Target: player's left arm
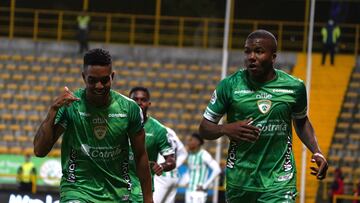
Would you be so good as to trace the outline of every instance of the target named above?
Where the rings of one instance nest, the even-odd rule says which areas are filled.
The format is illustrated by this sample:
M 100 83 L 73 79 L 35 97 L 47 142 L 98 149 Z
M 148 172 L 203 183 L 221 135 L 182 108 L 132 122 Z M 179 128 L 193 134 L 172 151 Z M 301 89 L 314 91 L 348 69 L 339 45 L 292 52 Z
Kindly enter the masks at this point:
M 316 163 L 317 167 L 319 168 L 314 167 L 310 167 L 312 171 L 311 174 L 316 176 L 320 180 L 325 178 L 327 173 L 328 165 L 326 158 L 325 158 L 320 149 L 314 130 L 310 121 L 309 120 L 308 116 L 306 116 L 302 118 L 298 118 L 294 119 L 294 126 L 297 134 L 300 139 L 313 154 L 312 157 L 311 162 Z
M 210 154 L 206 151 L 203 154 L 203 160 L 206 164 L 212 171 L 210 176 L 202 186 L 200 187 L 203 187 L 198 189 L 202 190 L 206 190 L 216 177 L 221 173 L 221 169 L 220 166 L 216 160 L 212 158 Z
M 151 175 L 150 174 L 149 163 L 147 153 L 145 147 L 145 133 L 143 129 L 142 129 L 135 135 L 130 137 L 131 146 L 134 153 L 134 158 L 136 165 L 136 173 L 140 181 L 144 200 L 144 202 L 153 202 L 152 198 Z

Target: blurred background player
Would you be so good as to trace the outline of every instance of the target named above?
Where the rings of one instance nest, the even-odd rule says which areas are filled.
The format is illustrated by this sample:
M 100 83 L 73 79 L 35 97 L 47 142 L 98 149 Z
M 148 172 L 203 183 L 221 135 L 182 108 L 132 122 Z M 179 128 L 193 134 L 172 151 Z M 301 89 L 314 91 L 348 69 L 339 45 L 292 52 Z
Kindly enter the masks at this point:
M 147 115 L 147 109 L 151 106 L 150 97 L 150 93 L 148 89 L 144 87 L 135 87 L 131 89 L 129 94 L 131 99 L 132 99 L 139 105 L 142 110 L 144 120 L 145 140 L 145 144 L 151 170 L 151 175 L 155 174 L 159 176 L 165 171 L 169 171 L 175 168 L 176 164 L 175 159 L 175 153 L 169 141 L 166 128 L 161 123 L 151 116 Z M 135 166 L 132 161 L 132 155 L 130 152 L 130 167 L 131 189 L 131 202 L 142 202 L 142 192 L 139 184 L 139 180 L 135 173 Z M 157 161 L 158 154 L 160 154 L 164 157 L 165 161 L 159 164 L 155 161 Z M 154 192 L 154 184 L 152 184 L 152 188 Z
M 188 177 L 188 182 L 186 191 L 185 196 L 185 203 L 205 203 L 207 198 L 207 190 L 209 186 L 216 177 L 221 173 L 221 169 L 219 165 L 216 160 L 212 158 L 208 151 L 202 148 L 204 141 L 198 133 L 193 133 L 189 139 L 187 144 L 189 152 L 187 161 L 188 171 L 187 173 Z M 209 170 L 211 170 L 211 175 L 209 176 Z
M 167 172 L 163 172 L 160 176 L 154 176 L 154 186 L 155 190 L 153 194 L 153 198 L 155 203 L 174 203 L 175 201 L 177 186 L 179 180 L 179 176 L 178 169 L 186 160 L 188 153 L 185 147 L 176 134 L 173 130 L 167 127 L 168 134 L 168 138 L 171 144 L 173 149 L 175 150 L 176 166 L 173 170 Z M 158 157 L 157 163 L 162 163 L 166 160 L 160 155 Z
M 21 191 L 31 193 L 29 192 L 35 193 L 36 189 L 36 173 L 37 175 L 36 169 L 32 161 L 31 162 L 31 157 L 28 153 L 26 156 L 25 154 L 25 162 L 18 168 L 17 173 L 17 181 L 19 184 L 19 190 Z
M 144 192 L 144 203 L 152 203 L 151 180 L 147 155 L 145 149 L 145 134 L 143 128 L 142 111 L 134 101 L 112 90 L 111 88 L 115 72 L 112 69 L 112 59 L 110 53 L 103 49 L 91 49 L 84 56 L 82 76 L 86 89 L 82 88 L 73 93 L 66 87 L 62 94 L 55 99 L 49 108 L 47 116 L 38 129 L 34 139 L 34 152 L 36 156 L 43 157 L 48 154 L 58 139 L 62 135 L 61 157 L 63 174 L 60 185 L 60 202 L 76 202 L 80 203 L 91 202 L 129 202 L 130 188 L 128 168 L 129 156 L 129 138 L 136 165 L 136 171 L 141 183 L 141 187 Z

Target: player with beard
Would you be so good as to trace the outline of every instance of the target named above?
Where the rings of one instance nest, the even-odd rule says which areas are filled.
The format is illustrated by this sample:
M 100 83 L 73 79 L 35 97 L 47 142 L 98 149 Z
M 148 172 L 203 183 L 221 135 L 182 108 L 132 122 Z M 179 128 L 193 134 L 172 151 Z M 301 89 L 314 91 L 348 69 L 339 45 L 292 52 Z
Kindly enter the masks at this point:
M 307 98 L 306 89 L 303 81 L 274 68 L 276 56 L 277 42 L 273 34 L 264 30 L 256 30 L 247 37 L 244 49 L 246 70 L 240 70 L 221 81 L 214 92 L 206 110 L 199 129 L 202 137 L 213 140 L 226 135 L 230 140 L 227 162 L 226 175 L 226 197 L 228 203 L 249 202 L 295 202 L 296 192 L 296 169 L 292 147 L 292 121 L 299 138 L 313 154 L 311 161 L 316 163 L 317 167 L 311 167 L 311 173 L 321 180 L 325 178 L 328 166 L 327 162 L 319 147 L 313 128 L 307 116 Z M 227 123 L 218 125 L 218 123 L 224 114 L 227 114 Z
M 129 162 L 129 139 L 131 144 L 138 176 L 140 180 L 142 189 L 144 191 L 143 202 L 152 203 L 151 181 L 148 158 L 145 149 L 145 134 L 143 128 L 142 111 L 134 101 L 110 89 L 115 74 L 112 69 L 112 60 L 109 52 L 103 49 L 92 49 L 85 54 L 82 75 L 86 88 L 77 90 L 73 93 L 66 87 L 62 94 L 57 97 L 50 107 L 47 116 L 41 124 L 36 133 L 34 140 L 34 152 L 36 156 L 43 157 L 47 155 L 60 136 L 63 135 L 61 148 L 62 176 L 60 187 L 60 201 L 81 203 L 94 202 L 129 202 L 130 188 L 130 182 L 128 170 Z
M 151 106 L 150 97 L 150 93 L 148 89 L 144 87 L 135 87 L 131 89 L 129 94 L 131 99 L 133 99 L 140 107 L 142 109 L 144 121 L 145 139 L 145 143 L 151 170 L 151 174 L 161 175 L 163 171 L 164 172 L 169 171 L 175 168 L 176 164 L 175 159 L 175 152 L 168 138 L 167 128 L 154 118 L 148 115 L 147 112 L 148 108 Z M 132 203 L 138 202 L 142 202 L 142 191 L 140 187 L 138 178 L 135 173 L 135 164 L 133 164 L 132 159 L 131 152 L 130 155 L 130 165 L 131 189 L 131 198 Z M 166 160 L 162 163 L 157 163 L 158 154 L 161 154 L 164 158 Z M 154 191 L 154 184 L 152 184 L 152 188 Z

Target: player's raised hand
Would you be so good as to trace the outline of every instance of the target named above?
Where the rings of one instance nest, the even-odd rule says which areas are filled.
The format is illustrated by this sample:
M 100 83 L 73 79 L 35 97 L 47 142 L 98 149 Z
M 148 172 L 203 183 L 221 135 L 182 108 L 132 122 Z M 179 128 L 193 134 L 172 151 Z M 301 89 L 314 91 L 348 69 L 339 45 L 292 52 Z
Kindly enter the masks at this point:
M 80 100 L 79 98 L 75 97 L 73 93 L 65 86 L 64 89 L 64 91 L 56 98 L 51 107 L 52 108 L 56 110 L 57 110 L 63 106 L 65 105 L 69 106 L 72 102 Z
M 233 141 L 242 141 L 255 142 L 259 137 L 260 133 L 260 129 L 252 125 L 251 125 L 253 121 L 252 119 L 247 119 L 249 120 L 242 121 L 238 121 L 233 123 L 225 124 L 223 129 L 225 134 L 226 135 Z
M 321 180 L 325 178 L 327 173 L 328 165 L 327 161 L 324 156 L 320 153 L 316 153 L 312 155 L 311 162 L 316 164 L 319 167 L 310 167 L 311 171 L 311 174 L 316 176 L 317 178 L 317 179 Z

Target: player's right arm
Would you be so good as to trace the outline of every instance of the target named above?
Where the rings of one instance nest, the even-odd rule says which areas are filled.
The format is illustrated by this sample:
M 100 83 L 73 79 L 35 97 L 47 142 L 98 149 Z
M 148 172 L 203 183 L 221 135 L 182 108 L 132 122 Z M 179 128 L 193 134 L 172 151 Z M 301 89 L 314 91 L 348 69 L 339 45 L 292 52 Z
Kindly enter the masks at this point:
M 39 157 L 43 157 L 47 155 L 50 151 L 55 143 L 63 132 L 64 132 L 64 128 L 59 124 L 55 124 L 55 119 L 58 112 L 61 107 L 65 105 L 69 105 L 73 102 L 79 100 L 79 99 L 75 97 L 71 91 L 66 87 L 60 96 L 56 98 L 52 105 L 50 107 L 48 113 L 46 117 L 42 122 L 37 131 L 33 142 L 34 146 L 34 154 Z

